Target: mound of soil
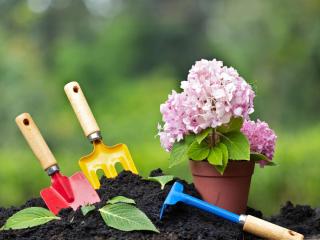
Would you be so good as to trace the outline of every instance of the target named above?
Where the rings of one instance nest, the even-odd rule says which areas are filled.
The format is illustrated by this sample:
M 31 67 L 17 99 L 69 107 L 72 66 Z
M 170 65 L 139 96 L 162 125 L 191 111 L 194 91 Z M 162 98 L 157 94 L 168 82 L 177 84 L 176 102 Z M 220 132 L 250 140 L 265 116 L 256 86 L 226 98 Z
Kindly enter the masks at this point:
M 77 239 L 93 239 L 97 240 L 108 239 L 162 239 L 180 239 L 215 239 L 224 240 L 247 239 L 251 240 L 260 238 L 242 232 L 239 226 L 194 208 L 179 204 L 170 207 L 166 213 L 162 221 L 159 220 L 159 210 L 174 181 L 166 185 L 165 189 L 161 191 L 159 183 L 142 180 L 142 178 L 129 172 L 122 172 L 117 178 L 113 179 L 102 178 L 102 187 L 98 192 L 102 200 L 101 202 L 96 204 L 97 209 L 103 207 L 108 199 L 120 195 L 126 196 L 135 200 L 138 208 L 142 210 L 152 221 L 160 231 L 159 234 L 146 231 L 123 232 L 106 226 L 98 211 L 93 211 L 84 217 L 79 209 L 76 212 L 69 209 L 62 210 L 59 214 L 62 220 L 56 221 L 52 221 L 46 224 L 28 229 L 0 231 L 0 239 L 17 239 L 21 240 L 26 239 L 66 239 L 70 240 Z M 294 205 L 289 202 L 281 209 L 279 214 L 268 219 L 273 222 L 299 232 L 307 236 L 314 236 L 320 233 L 320 210 L 306 206 Z M 36 198 L 28 201 L 20 207 L 0 208 L 0 227 L 4 224 L 7 218 L 16 212 L 27 207 L 35 206 L 46 207 L 41 198 Z M 185 186 L 185 192 L 194 196 L 199 197 L 193 185 L 177 179 Z M 263 218 L 262 213 L 248 207 L 248 214 Z M 151 176 L 155 176 L 162 175 L 161 169 L 151 172 Z

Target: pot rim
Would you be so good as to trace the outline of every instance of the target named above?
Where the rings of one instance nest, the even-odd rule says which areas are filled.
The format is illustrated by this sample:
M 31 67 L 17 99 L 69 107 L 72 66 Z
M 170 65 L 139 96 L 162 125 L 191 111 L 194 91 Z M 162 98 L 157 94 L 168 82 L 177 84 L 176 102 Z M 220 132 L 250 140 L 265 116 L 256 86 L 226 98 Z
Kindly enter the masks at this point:
M 249 160 L 230 160 L 223 175 L 220 174 L 213 165 L 210 164 L 207 160 L 197 161 L 196 161 L 189 159 L 189 163 L 192 175 L 194 176 L 211 177 L 247 177 L 252 175 L 254 171 L 255 163 L 255 161 Z

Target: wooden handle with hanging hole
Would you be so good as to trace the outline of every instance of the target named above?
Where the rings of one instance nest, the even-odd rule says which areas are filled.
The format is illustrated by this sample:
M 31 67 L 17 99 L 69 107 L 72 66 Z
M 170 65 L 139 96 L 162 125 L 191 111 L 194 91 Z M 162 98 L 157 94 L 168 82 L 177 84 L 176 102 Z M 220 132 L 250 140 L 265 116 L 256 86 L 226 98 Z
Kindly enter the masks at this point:
M 35 155 L 38 159 L 43 169 L 45 170 L 50 167 L 57 164 L 57 162 L 51 151 L 46 143 L 39 130 L 29 113 L 23 113 L 16 117 L 15 121 L 32 150 Z
M 64 86 L 64 89 L 67 96 L 76 115 L 84 132 L 85 136 L 87 136 L 87 137 L 93 133 L 100 131 L 100 130 L 91 110 L 81 89 L 79 84 L 76 82 L 70 82 Z
M 258 218 L 248 215 L 246 218 L 243 228 L 243 230 L 247 232 L 266 239 L 275 240 L 303 240 L 304 236 L 301 234 L 285 228 L 277 225 Z

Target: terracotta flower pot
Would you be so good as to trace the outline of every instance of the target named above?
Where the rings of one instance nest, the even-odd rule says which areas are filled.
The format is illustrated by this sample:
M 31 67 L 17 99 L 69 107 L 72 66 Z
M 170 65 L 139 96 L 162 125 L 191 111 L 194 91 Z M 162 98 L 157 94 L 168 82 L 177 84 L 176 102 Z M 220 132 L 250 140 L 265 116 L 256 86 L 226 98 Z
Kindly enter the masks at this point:
M 210 164 L 206 161 L 193 161 L 189 161 L 194 183 L 197 190 L 205 201 L 235 213 L 242 214 L 246 211 L 251 178 L 254 171 L 254 161 L 229 161 L 228 165 L 223 175 L 222 175 Z

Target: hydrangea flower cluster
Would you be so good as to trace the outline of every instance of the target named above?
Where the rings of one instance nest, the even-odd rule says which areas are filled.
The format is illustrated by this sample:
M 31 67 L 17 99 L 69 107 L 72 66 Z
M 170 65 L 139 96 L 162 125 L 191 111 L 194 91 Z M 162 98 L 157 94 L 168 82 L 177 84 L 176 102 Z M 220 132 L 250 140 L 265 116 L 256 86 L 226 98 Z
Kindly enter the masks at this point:
M 253 104 L 253 100 L 255 96 L 254 92 L 251 87 L 238 73 L 234 68 L 230 67 L 224 66 L 222 61 L 214 59 L 210 61 L 204 59 L 195 63 L 190 70 L 186 81 L 181 82 L 182 93 L 178 93 L 174 91 L 170 94 L 167 101 L 160 106 L 160 110 L 164 126 L 158 125 L 158 127 L 161 144 L 167 151 L 170 151 L 174 143 L 183 139 L 185 135 L 192 133 L 196 134 L 209 127 L 215 128 L 229 122 L 232 117 L 240 117 L 247 118 L 254 111 Z
M 274 154 L 275 144 L 277 137 L 272 129 L 270 129 L 268 124 L 265 122 L 258 119 L 257 122 L 252 121 L 248 120 L 245 120 L 241 129 L 241 132 L 246 135 L 250 143 L 250 151 L 260 153 L 264 155 L 269 159 L 272 160 Z M 261 159 L 260 164 L 262 167 L 267 164 L 267 162 Z

